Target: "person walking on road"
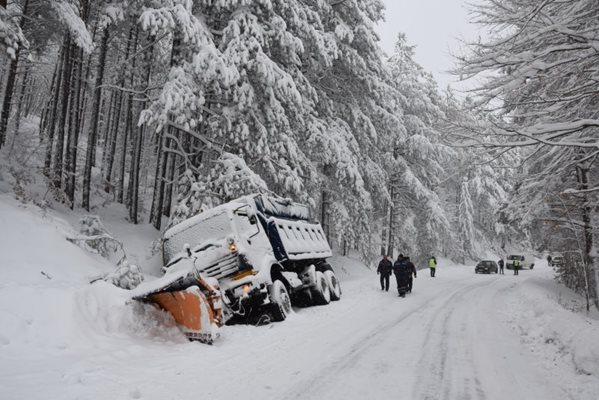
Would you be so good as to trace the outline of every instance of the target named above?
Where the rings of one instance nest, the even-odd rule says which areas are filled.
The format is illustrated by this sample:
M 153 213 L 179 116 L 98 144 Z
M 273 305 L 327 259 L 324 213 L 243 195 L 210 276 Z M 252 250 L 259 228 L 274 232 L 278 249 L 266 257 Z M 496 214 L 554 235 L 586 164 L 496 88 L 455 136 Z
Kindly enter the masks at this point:
M 437 264 L 437 261 L 435 257 L 431 255 L 429 259 L 428 260 L 428 266 L 430 270 L 430 275 L 431 277 L 435 277 L 436 268 Z
M 410 274 L 408 268 L 408 261 L 404 258 L 403 254 L 400 254 L 395 262 L 393 266 L 393 272 L 396 278 L 398 294 L 401 297 L 405 297 L 406 293 L 408 290 L 409 278 Z
M 382 260 L 378 263 L 377 273 L 380 277 L 381 290 L 389 291 L 390 275 L 391 277 L 393 266 L 391 260 L 389 260 L 387 255 L 384 255 Z
M 520 261 L 518 260 L 514 260 L 513 263 L 514 275 L 519 275 L 520 263 Z
M 499 273 L 502 274 L 504 274 L 504 263 L 503 259 L 500 259 L 498 262 L 499 269 Z
M 410 293 L 412 292 L 413 282 L 413 278 L 417 278 L 417 272 L 414 264 L 410 261 L 410 257 L 406 256 L 405 258 L 407 266 L 408 272 L 408 287 L 407 292 Z

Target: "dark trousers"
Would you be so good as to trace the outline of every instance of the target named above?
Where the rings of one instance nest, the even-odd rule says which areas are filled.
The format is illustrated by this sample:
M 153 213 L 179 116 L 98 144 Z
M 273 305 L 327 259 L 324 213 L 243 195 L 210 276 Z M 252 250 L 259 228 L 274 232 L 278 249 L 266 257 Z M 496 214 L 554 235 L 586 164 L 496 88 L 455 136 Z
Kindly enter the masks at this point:
M 500 274 L 504 274 L 504 268 L 502 267 L 500 267 Z
M 399 272 L 401 273 L 395 273 L 396 280 L 397 284 L 398 293 L 402 296 L 404 296 L 408 289 L 408 277 L 405 273 Z
M 436 266 L 435 268 L 431 267 L 430 270 L 430 275 L 431 277 L 435 277 Z
M 381 273 L 380 275 L 380 279 L 381 289 L 382 290 L 388 291 L 389 289 L 390 279 L 390 275 Z
M 413 278 L 411 275 L 408 280 L 408 292 L 410 292 L 411 294 L 413 283 Z
M 514 275 L 519 275 L 519 267 L 514 267 Z

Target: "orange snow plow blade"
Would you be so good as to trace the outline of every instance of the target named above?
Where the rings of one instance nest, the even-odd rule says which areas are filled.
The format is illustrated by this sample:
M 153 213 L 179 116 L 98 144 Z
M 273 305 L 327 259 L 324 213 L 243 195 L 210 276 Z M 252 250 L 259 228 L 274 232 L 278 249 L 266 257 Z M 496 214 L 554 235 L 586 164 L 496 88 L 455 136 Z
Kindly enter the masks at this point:
M 182 331 L 190 340 L 196 340 L 210 344 L 219 337 L 219 329 L 223 324 L 222 305 L 219 291 L 199 276 L 194 274 L 189 274 L 159 288 L 144 294 L 135 296 L 134 299 L 155 304 L 171 314 Z

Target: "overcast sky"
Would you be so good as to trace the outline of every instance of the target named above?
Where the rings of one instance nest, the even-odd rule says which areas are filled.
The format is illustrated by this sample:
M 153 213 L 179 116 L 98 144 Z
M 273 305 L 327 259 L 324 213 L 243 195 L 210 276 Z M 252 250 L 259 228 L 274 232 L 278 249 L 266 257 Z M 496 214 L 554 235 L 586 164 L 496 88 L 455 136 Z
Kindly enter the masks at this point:
M 454 67 L 454 61 L 450 55 L 450 51 L 456 52 L 461 46 L 457 38 L 472 39 L 478 37 L 478 27 L 469 23 L 468 11 L 466 7 L 466 0 L 382 0 L 386 5 L 386 21 L 378 27 L 382 46 L 387 54 L 392 53 L 398 32 L 406 33 L 408 44 L 416 45 L 415 54 L 416 61 L 435 76 L 441 89 L 457 79 L 445 72 Z M 452 84 L 452 88 L 461 86 Z

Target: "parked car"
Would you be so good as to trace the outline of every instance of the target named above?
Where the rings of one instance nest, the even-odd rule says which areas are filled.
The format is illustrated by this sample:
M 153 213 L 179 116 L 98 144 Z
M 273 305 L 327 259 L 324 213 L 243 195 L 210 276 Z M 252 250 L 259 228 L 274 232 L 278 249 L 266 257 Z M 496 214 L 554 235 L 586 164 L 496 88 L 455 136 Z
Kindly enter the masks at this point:
M 498 266 L 496 262 L 491 260 L 483 260 L 478 263 L 475 268 L 475 273 L 488 273 L 486 274 L 494 273 L 498 273 Z
M 508 255 L 506 262 L 506 268 L 512 270 L 513 270 L 513 261 L 516 260 L 520 261 L 520 269 L 531 269 L 531 271 L 534 267 L 534 257 L 530 255 L 524 256 L 526 255 L 513 254 L 512 255 Z

